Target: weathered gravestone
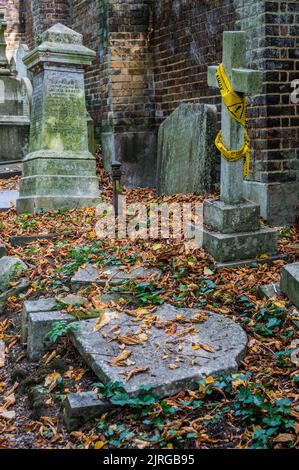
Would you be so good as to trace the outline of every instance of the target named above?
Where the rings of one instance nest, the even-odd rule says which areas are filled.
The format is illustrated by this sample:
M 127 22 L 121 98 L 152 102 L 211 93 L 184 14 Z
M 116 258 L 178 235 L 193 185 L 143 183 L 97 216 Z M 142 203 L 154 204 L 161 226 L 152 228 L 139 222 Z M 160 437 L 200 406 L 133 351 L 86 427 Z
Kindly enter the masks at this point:
M 33 89 L 32 112 L 30 139 L 30 152 L 24 160 L 23 177 L 20 184 L 20 197 L 17 202 L 17 208 L 20 213 L 26 211 L 37 212 L 42 209 L 47 210 L 66 209 L 95 206 L 99 201 L 98 180 L 96 176 L 96 162 L 94 156 L 88 151 L 88 140 L 84 78 L 84 67 L 91 63 L 96 54 L 82 45 L 82 35 L 60 24 L 56 24 L 41 35 L 40 45 L 24 57 L 24 62 L 33 76 Z
M 30 119 L 30 107 L 29 98 L 26 87 L 23 82 L 18 81 L 15 77 L 14 64 L 9 64 L 6 55 L 6 49 L 5 32 L 7 24 L 4 18 L 4 12 L 0 12 L 0 164 L 15 161 L 20 161 L 26 153 L 29 135 Z
M 204 217 L 203 248 L 213 256 L 216 261 L 221 263 L 253 259 L 262 255 L 274 255 L 277 251 L 277 236 L 276 231 L 266 227 L 261 228 L 259 220 L 260 214 L 259 206 L 243 199 L 243 159 L 235 162 L 230 162 L 221 157 L 221 193 L 220 200 L 212 201 L 206 200 L 204 204 Z M 261 74 L 257 71 L 246 69 L 246 34 L 242 32 L 224 32 L 223 39 L 223 65 L 234 90 L 241 94 L 251 94 L 258 93 L 262 86 Z M 228 150 L 239 150 L 244 145 L 244 127 L 231 117 L 224 103 L 222 103 L 222 139 Z M 216 67 L 209 67 L 208 81 L 210 86 L 218 87 L 218 83 L 216 79 Z
M 130 395 L 137 395 L 141 385 L 150 386 L 154 393 L 162 397 L 171 395 L 183 390 L 198 387 L 198 381 L 207 376 L 236 372 L 240 362 L 245 356 L 247 344 L 247 336 L 243 329 L 231 320 L 223 316 L 209 312 L 199 312 L 195 309 L 178 308 L 165 304 L 158 308 L 154 315 L 141 315 L 133 316 L 123 312 L 105 309 L 101 319 L 83 321 L 70 333 L 72 341 L 87 363 L 103 383 L 112 382 L 123 382 L 126 390 Z
M 217 150 L 214 143 L 217 123 L 216 109 L 213 105 L 183 103 L 161 124 L 158 137 L 158 158 L 157 171 L 158 193 L 161 194 L 172 195 L 178 193 L 191 193 L 204 194 L 210 192 L 212 184 L 212 167 L 215 161 L 215 157 Z
M 17 78 L 18 80 L 22 80 L 24 78 L 28 78 L 28 71 L 26 66 L 23 61 L 24 57 L 28 54 L 29 50 L 28 46 L 25 44 L 20 44 L 20 45 L 17 50 L 16 55 L 16 64 Z

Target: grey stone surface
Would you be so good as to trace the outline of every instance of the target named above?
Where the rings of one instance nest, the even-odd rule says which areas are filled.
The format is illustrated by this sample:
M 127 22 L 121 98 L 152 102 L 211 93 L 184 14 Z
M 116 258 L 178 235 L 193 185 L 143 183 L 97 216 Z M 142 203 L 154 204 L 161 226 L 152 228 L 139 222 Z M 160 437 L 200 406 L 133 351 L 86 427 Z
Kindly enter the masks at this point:
M 262 73 L 256 70 L 252 70 L 246 69 L 246 33 L 243 31 L 225 31 L 223 34 L 223 56 L 222 61 L 226 72 L 232 84 L 234 90 L 242 93 L 246 95 L 259 93 L 262 89 L 263 85 L 262 78 Z M 243 193 L 243 159 L 233 163 L 221 158 L 221 200 L 226 203 L 231 204 L 236 204 L 242 201 Z M 238 150 L 243 146 L 244 140 L 244 129 L 242 125 L 231 117 L 223 101 L 222 103 L 222 118 L 221 122 L 222 132 L 222 139 L 227 148 L 231 150 Z M 219 85 L 216 79 L 216 66 L 209 67 L 208 76 L 208 84 L 213 87 L 218 87 Z
M 7 299 L 10 297 L 15 296 L 29 288 L 29 282 L 27 279 L 23 278 L 13 287 L 7 289 L 2 292 L 1 287 L 0 290 L 0 316 L 3 314 Z
M 63 314 L 59 311 L 52 311 L 50 312 L 30 312 L 27 316 L 27 353 L 29 361 L 35 362 L 39 360 L 52 345 L 51 340 L 48 335 L 52 328 L 54 322 L 63 321 L 67 323 L 72 323 L 77 320 L 72 316 L 67 314 Z
M 299 307 L 299 263 L 295 263 L 284 266 L 282 269 L 281 274 L 280 289 L 298 309 Z
M 99 192 L 95 157 L 88 151 L 88 135 L 84 77 L 84 67 L 90 65 L 96 54 L 84 46 L 82 35 L 60 24 L 56 24 L 41 35 L 41 43 L 32 51 L 24 57 L 24 62 L 28 69 L 33 75 L 33 94 L 29 152 L 24 159 L 23 174 L 20 184 L 20 196 L 17 202 L 17 209 L 19 213 L 27 211 L 36 213 L 43 209 L 48 211 L 60 209 L 69 209 L 96 206 L 99 202 Z
M 293 225 L 297 220 L 299 216 L 299 208 L 298 204 L 299 196 L 299 186 L 297 182 L 264 183 L 253 181 L 244 181 L 244 185 L 243 189 L 244 197 L 259 204 L 261 209 L 261 216 L 270 224 L 276 226 L 282 226 Z
M 57 310 L 57 302 L 55 298 L 48 298 L 32 301 L 25 301 L 23 306 L 22 315 L 22 323 L 21 338 L 23 344 L 27 343 L 28 329 L 28 316 L 30 313 L 43 312 L 49 312 Z
M 126 266 L 114 266 L 106 268 L 100 273 L 99 268 L 88 264 L 86 267 L 80 268 L 71 280 L 72 285 L 76 288 L 95 283 L 101 285 L 105 285 L 109 280 L 109 285 L 119 285 L 126 281 L 132 280 L 133 281 L 139 279 L 147 279 L 151 277 L 158 280 L 161 276 L 161 270 L 154 268 L 145 268 L 141 267 L 136 269 L 132 269 L 128 270 Z
M 280 295 L 282 294 L 279 283 L 272 283 L 267 285 L 263 285 L 258 288 L 257 295 L 259 299 L 272 299 L 276 298 Z
M 257 267 L 257 265 L 267 264 L 272 265 L 275 261 L 284 259 L 286 257 L 283 255 L 272 255 L 264 258 L 256 258 L 234 261 L 220 262 L 216 262 L 215 264 L 215 268 L 219 270 L 220 269 L 234 269 L 240 267 L 246 266 L 253 267 Z
M 19 195 L 19 192 L 15 190 L 0 190 L 0 211 L 8 210 L 10 208 L 11 202 L 15 207 L 16 205 L 16 201 Z
M 209 200 L 204 201 L 204 217 L 205 225 L 214 229 L 222 233 L 234 233 L 250 231 L 257 231 L 260 227 L 260 211 L 259 206 L 252 202 L 246 201 L 234 205 L 226 204 L 222 201 L 218 200 L 215 201 Z
M 8 179 L 17 176 L 21 176 L 22 174 L 22 164 L 21 162 L 17 163 L 11 162 L 2 163 L 2 165 L 0 161 L 0 179 Z
M 95 392 L 83 392 L 79 393 L 75 393 L 68 395 L 65 402 L 64 419 L 68 431 L 73 431 L 77 429 L 81 426 L 88 421 L 93 419 L 99 417 L 113 406 L 111 403 L 100 400 Z
M 217 123 L 216 110 L 214 106 L 203 104 L 197 104 L 183 103 L 160 125 L 158 140 L 158 159 L 157 170 L 158 192 L 160 194 L 172 195 L 178 193 L 191 193 L 204 194 L 211 191 L 212 183 L 212 164 L 217 151 L 214 144 Z
M 275 230 L 265 227 L 255 232 L 251 232 L 228 234 L 223 234 L 218 232 L 214 232 L 204 229 L 203 234 L 203 248 L 218 262 L 222 263 L 234 261 L 255 259 L 264 254 L 271 256 L 276 254 L 277 250 L 277 233 Z
M 43 234 L 39 235 L 21 236 L 13 236 L 9 238 L 11 245 L 15 247 L 20 246 L 24 246 L 33 242 L 43 240 L 53 240 L 58 237 L 58 235 L 52 234 Z
M 111 310 L 106 310 L 102 322 L 111 320 L 98 331 L 94 331 L 98 320 L 91 320 L 80 322 L 79 328 L 70 333 L 72 341 L 86 362 L 98 377 L 102 383 L 118 381 L 123 382 L 126 390 L 131 395 L 138 394 L 141 385 L 150 386 L 158 396 L 168 396 L 188 388 L 195 388 L 199 380 L 205 376 L 234 372 L 238 370 L 238 365 L 245 355 L 247 344 L 247 336 L 241 327 L 226 317 L 207 312 L 203 322 L 196 323 L 198 309 L 180 309 L 165 304 L 155 312 L 155 321 L 147 325 L 148 316 L 141 317 L 139 321 L 123 312 L 118 312 Z M 119 366 L 114 366 L 110 363 L 124 351 L 120 346 L 127 341 L 130 334 L 141 344 L 126 345 L 124 349 L 132 352 L 126 361 Z M 166 328 L 170 326 L 178 314 L 182 322 L 177 322 L 177 330 L 170 336 Z M 146 371 L 131 376 L 125 375 L 137 369 L 143 367 Z M 200 347 L 198 343 L 210 348 L 210 353 Z
M 7 24 L 4 18 L 4 12 L 0 11 L 0 55 L 1 59 L 0 70 L 0 162 L 15 161 L 21 161 L 26 151 L 29 136 L 30 116 L 30 110 L 29 97 L 26 88 L 23 83 L 19 81 L 15 78 L 14 69 L 8 62 L 6 55 L 6 49 L 5 32 Z
M 9 282 L 16 279 L 23 273 L 28 270 L 28 268 L 26 264 L 20 259 L 16 257 L 13 257 L 5 256 L 1 258 L 0 259 L 0 285 L 2 281 L 4 283 Z M 1 287 L 0 290 L 1 292 Z

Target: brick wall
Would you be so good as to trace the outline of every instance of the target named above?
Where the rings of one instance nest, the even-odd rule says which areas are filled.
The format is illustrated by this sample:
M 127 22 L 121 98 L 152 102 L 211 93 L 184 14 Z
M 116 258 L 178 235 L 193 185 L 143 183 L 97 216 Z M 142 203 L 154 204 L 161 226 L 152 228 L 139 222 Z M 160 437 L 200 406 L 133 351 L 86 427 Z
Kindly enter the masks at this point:
M 9 59 L 10 59 L 16 50 L 22 39 L 22 35 L 19 30 L 19 12 L 20 0 L 0 0 L 0 9 L 5 11 L 5 18 L 8 23 L 6 32 L 7 50 L 7 55 Z
M 29 47 L 33 48 L 36 44 L 39 35 L 54 24 L 60 22 L 69 26 L 70 22 L 71 8 L 72 0 L 25 0 L 26 18 L 26 41 Z

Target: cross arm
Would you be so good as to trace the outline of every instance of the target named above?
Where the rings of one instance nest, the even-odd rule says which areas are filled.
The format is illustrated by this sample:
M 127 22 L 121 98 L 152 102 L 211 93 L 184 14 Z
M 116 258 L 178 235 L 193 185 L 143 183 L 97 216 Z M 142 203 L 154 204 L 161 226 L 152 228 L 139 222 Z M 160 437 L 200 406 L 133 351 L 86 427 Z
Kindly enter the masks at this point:
M 263 76 L 262 71 L 239 68 L 241 69 L 232 69 L 232 85 L 234 90 L 238 92 L 243 93 L 250 95 L 260 93 L 263 87 Z

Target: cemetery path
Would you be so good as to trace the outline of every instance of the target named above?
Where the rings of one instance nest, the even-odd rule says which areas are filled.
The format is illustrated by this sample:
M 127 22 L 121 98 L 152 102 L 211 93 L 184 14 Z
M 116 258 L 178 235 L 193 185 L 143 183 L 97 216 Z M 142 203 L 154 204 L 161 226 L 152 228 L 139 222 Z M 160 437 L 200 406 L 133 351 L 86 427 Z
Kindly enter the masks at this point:
M 215 271 L 211 258 L 202 250 L 188 243 L 160 239 L 154 240 L 98 240 L 95 232 L 96 212 L 92 209 L 38 215 L 17 215 L 14 208 L 0 214 L 0 231 L 9 255 L 20 257 L 30 267 L 27 276 L 30 283 L 28 291 L 9 298 L 4 314 L 0 319 L 0 447 L 5 448 L 186 448 L 194 447 L 199 448 L 298 447 L 299 419 L 298 369 L 291 361 L 291 343 L 298 335 L 298 327 L 294 319 L 294 311 L 285 298 L 280 297 L 270 300 L 258 300 L 257 290 L 261 285 L 278 282 L 281 268 L 286 261 L 280 260 L 269 265 L 256 263 L 249 267 Z M 62 422 L 62 406 L 67 393 L 90 390 L 98 380 L 83 362 L 74 348 L 66 338 L 61 338 L 38 364 L 29 363 L 20 341 L 21 312 L 24 301 L 69 294 L 71 290 L 71 276 L 85 263 L 96 263 L 101 267 L 112 264 L 116 265 L 158 267 L 163 272 L 160 279 L 137 285 L 131 283 L 126 288 L 132 299 L 120 299 L 118 304 L 112 304 L 116 310 L 146 315 L 154 313 L 159 305 L 166 302 L 177 306 L 207 309 L 236 321 L 246 330 L 249 338 L 248 352 L 237 374 L 220 378 L 208 377 L 200 383 L 195 391 L 187 390 L 165 400 L 148 398 L 148 405 L 130 407 L 124 398 L 122 409 L 114 408 L 76 431 L 68 432 Z M 83 306 L 68 306 L 67 311 L 80 319 L 107 305 L 100 299 L 110 290 L 108 284 L 80 288 L 79 294 L 88 300 Z M 295 228 L 281 230 L 279 243 L 281 251 L 290 256 L 292 260 L 299 260 L 299 235 Z M 14 246 L 9 241 L 11 236 L 37 235 L 56 233 L 58 238 L 51 240 L 37 240 L 28 245 Z M 154 190 L 125 190 L 128 201 L 149 203 L 157 200 Z M 193 195 L 159 198 L 165 202 L 202 202 L 202 198 Z M 100 179 L 106 201 L 111 200 L 112 190 L 105 173 L 100 169 Z M 4 189 L 16 189 L 16 180 L 6 180 Z

